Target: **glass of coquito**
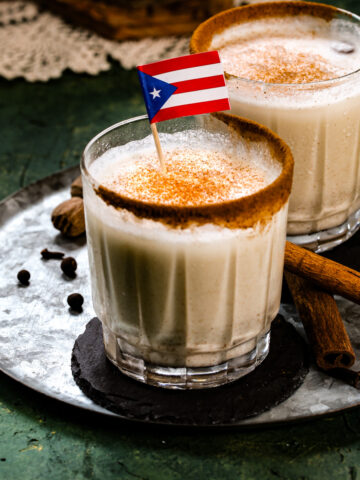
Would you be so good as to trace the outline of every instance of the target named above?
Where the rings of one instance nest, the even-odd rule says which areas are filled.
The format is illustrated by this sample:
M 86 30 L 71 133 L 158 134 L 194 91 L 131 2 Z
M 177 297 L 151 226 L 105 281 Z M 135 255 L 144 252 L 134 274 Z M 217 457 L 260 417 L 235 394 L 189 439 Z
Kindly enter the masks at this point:
M 252 119 L 271 128 L 290 145 L 295 160 L 294 181 L 290 200 L 287 232 L 291 240 L 319 252 L 331 248 L 349 238 L 360 227 L 360 18 L 348 12 L 326 5 L 293 1 L 255 4 L 224 11 L 201 24 L 194 33 L 191 40 L 191 53 L 218 49 L 225 70 L 232 109 L 232 113 Z
M 282 140 L 266 128 L 235 116 L 218 114 L 182 118 L 157 124 L 167 170 L 161 170 L 146 115 L 119 123 L 100 133 L 86 147 L 81 164 L 83 180 L 88 248 L 94 309 L 102 324 L 105 349 L 108 358 L 126 375 L 146 383 L 167 388 L 191 389 L 217 386 L 234 380 L 248 373 L 264 360 L 268 352 L 270 326 L 279 309 L 284 258 L 288 201 L 292 179 L 293 162 L 290 150 Z

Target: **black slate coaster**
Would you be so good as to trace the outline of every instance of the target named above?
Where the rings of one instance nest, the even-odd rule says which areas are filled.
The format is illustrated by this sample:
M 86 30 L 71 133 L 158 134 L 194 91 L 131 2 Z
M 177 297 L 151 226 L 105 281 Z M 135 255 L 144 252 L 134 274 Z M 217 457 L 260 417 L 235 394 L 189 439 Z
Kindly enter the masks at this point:
M 193 426 L 232 425 L 243 419 L 262 413 L 290 397 L 302 383 L 308 371 L 308 355 L 306 345 L 295 329 L 279 315 L 272 324 L 270 352 L 264 362 L 250 374 L 236 381 L 220 387 L 201 390 L 171 390 L 145 385 L 122 374 L 106 357 L 103 344 L 101 323 L 96 317 L 87 324 L 85 332 L 77 338 L 73 349 L 72 360 L 72 371 L 75 381 L 84 393 L 96 403 L 126 418 L 168 425 L 189 425 Z

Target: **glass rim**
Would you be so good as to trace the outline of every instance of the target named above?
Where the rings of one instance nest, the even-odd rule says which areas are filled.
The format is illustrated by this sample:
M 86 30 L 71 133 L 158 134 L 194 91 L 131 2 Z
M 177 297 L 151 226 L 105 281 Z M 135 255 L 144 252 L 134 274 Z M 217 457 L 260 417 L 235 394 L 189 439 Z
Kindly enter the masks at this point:
M 102 137 L 108 133 L 130 123 L 143 120 L 148 119 L 148 115 L 144 114 L 139 116 L 133 117 L 129 119 L 126 119 L 111 125 L 98 133 L 87 143 L 85 147 L 81 156 L 80 165 L 81 171 L 84 173 L 96 183 L 95 179 L 93 177 L 90 173 L 87 167 L 85 162 L 85 158 L 92 146 Z
M 204 49 L 199 44 L 202 39 L 201 36 L 205 34 L 205 28 L 211 28 L 212 23 L 221 23 L 221 19 L 225 18 L 235 11 L 239 11 L 246 12 L 247 9 L 253 10 L 266 7 L 267 8 L 273 7 L 278 10 L 282 7 L 289 5 L 289 7 L 307 7 L 314 6 L 319 10 L 323 9 L 334 14 L 342 14 L 356 21 L 360 25 L 360 16 L 356 14 L 334 6 L 320 3 L 301 1 L 275 1 L 263 3 L 259 3 L 235 7 L 218 13 L 207 19 L 198 26 L 193 33 L 190 42 L 190 52 L 193 54 L 209 51 L 208 47 Z M 360 65 L 357 69 L 344 75 L 329 79 L 303 83 L 274 83 L 251 79 L 234 75 L 224 71 L 225 77 L 229 79 L 239 80 L 250 85 L 262 87 L 273 87 L 303 90 L 310 87 L 315 87 L 324 88 L 340 81 L 355 76 L 360 73 Z M 216 34 L 221 32 L 215 31 L 211 34 L 211 39 Z M 229 25 L 222 31 L 231 26 Z M 234 22 L 232 26 L 237 24 Z M 273 16 L 276 17 L 275 13 Z
M 128 210 L 138 217 L 161 221 L 171 226 L 179 226 L 183 228 L 192 223 L 200 224 L 213 223 L 231 228 L 246 228 L 254 226 L 257 222 L 266 223 L 288 200 L 291 189 L 294 163 L 291 151 L 287 144 L 276 134 L 266 127 L 254 121 L 234 115 L 223 113 L 214 113 L 210 115 L 223 122 L 233 131 L 239 135 L 243 135 L 251 141 L 266 139 L 275 160 L 282 166 L 281 171 L 273 181 L 253 194 L 219 203 L 212 203 L 195 206 L 180 206 L 146 202 L 112 192 L 98 183 L 89 171 L 86 164 L 91 148 L 107 134 L 129 124 L 140 121 L 148 121 L 148 115 L 137 116 L 117 123 L 103 130 L 90 140 L 84 150 L 81 160 L 81 170 L 84 176 L 89 179 L 95 192 L 105 203 L 117 208 Z

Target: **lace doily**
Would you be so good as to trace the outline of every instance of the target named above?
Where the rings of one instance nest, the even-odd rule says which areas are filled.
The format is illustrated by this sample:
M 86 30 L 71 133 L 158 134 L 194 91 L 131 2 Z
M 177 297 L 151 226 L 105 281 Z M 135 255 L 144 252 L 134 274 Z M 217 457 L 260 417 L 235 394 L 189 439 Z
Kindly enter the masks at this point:
M 0 2 L 0 75 L 8 79 L 22 77 L 29 81 L 46 81 L 50 79 L 60 77 L 63 71 L 68 68 L 75 72 L 95 75 L 110 68 L 109 57 L 121 63 L 124 68 L 129 69 L 141 64 L 147 63 L 165 58 L 178 56 L 188 53 L 188 38 L 167 37 L 158 39 L 148 38 L 136 41 L 117 42 L 109 40 L 82 28 L 76 28 L 66 23 L 60 18 L 50 13 L 41 11 L 36 4 L 27 1 L 10 1 Z
M 14 0 L 10 1 L 0 1 L 0 75 L 10 80 L 18 77 L 22 77 L 31 82 L 38 81 L 47 81 L 51 79 L 60 77 L 64 69 L 70 69 L 75 72 L 95 75 L 110 68 L 109 58 L 118 61 L 125 69 L 130 69 L 140 64 L 144 64 L 163 59 L 182 55 L 188 53 L 189 38 L 167 37 L 158 39 L 146 38 L 141 40 L 120 42 L 109 40 L 85 29 L 75 27 L 66 23 L 60 18 L 39 8 L 37 4 L 31 2 Z M 248 0 L 246 3 L 254 3 L 261 0 Z M 245 3 L 238 0 L 233 3 Z

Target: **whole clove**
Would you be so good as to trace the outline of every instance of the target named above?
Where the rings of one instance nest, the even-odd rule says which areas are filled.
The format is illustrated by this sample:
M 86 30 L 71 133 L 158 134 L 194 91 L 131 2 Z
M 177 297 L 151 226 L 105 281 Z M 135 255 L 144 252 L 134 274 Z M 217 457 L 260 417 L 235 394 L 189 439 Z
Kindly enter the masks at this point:
M 30 276 L 31 276 L 29 271 L 22 269 L 24 270 L 20 270 L 17 275 L 17 278 L 22 285 L 27 286 L 29 285 Z
M 72 293 L 74 294 L 70 294 L 67 298 L 67 302 L 70 307 L 75 311 L 80 312 L 82 311 L 82 307 L 84 300 L 83 296 L 79 293 Z
M 72 257 L 67 257 L 62 260 L 61 265 L 61 269 L 64 273 L 66 275 L 71 278 L 75 278 L 76 274 L 77 264 L 76 260 Z
M 46 248 L 42 250 L 41 253 L 42 258 L 46 260 L 51 259 L 61 259 L 64 257 L 64 253 L 55 251 L 50 251 Z

